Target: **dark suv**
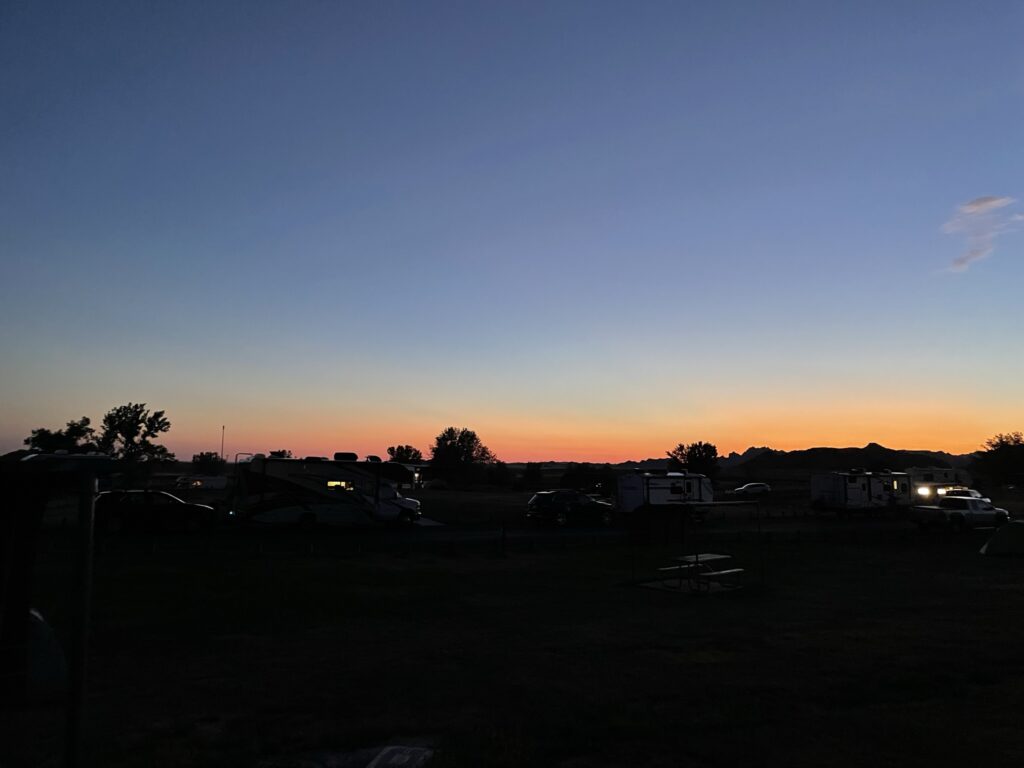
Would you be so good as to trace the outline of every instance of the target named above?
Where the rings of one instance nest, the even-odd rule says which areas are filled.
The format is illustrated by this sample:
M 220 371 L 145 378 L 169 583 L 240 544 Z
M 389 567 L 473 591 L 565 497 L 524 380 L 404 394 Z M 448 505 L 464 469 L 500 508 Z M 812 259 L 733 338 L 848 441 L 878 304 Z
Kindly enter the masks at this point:
M 103 492 L 97 495 L 95 505 L 96 525 L 101 531 L 116 532 L 124 530 L 153 531 L 193 531 L 213 527 L 216 522 L 215 510 L 210 506 L 186 502 L 172 494 L 162 491 L 127 490 Z
M 597 500 L 579 491 L 567 490 L 550 490 L 537 492 L 528 502 L 526 516 L 528 521 L 539 523 L 544 522 L 560 526 L 582 523 L 587 523 L 607 526 L 613 523 L 614 505 L 604 501 Z

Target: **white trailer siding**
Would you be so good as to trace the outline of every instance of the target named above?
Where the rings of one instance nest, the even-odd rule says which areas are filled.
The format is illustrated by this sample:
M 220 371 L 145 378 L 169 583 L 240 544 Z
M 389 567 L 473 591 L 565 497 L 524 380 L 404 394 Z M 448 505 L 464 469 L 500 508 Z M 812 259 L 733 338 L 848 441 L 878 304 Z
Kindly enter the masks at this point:
M 713 502 L 714 498 L 711 480 L 704 475 L 688 473 L 674 473 L 658 474 L 634 472 L 620 476 L 618 484 L 618 508 L 621 513 L 629 513 L 646 506 L 655 507 L 679 506 L 696 502 Z
M 890 472 L 888 473 L 874 473 L 870 475 L 869 485 L 871 496 L 872 506 L 909 506 L 913 504 L 911 483 L 908 475 L 904 473 Z
M 921 467 L 911 467 L 906 470 L 913 485 L 923 484 L 936 485 L 957 485 L 970 486 L 973 478 L 969 472 L 961 468 Z
M 912 502 L 912 492 L 909 478 L 905 473 L 883 472 L 829 472 L 813 474 L 811 480 L 811 501 L 817 506 L 838 509 L 863 509 L 896 506 L 909 506 Z

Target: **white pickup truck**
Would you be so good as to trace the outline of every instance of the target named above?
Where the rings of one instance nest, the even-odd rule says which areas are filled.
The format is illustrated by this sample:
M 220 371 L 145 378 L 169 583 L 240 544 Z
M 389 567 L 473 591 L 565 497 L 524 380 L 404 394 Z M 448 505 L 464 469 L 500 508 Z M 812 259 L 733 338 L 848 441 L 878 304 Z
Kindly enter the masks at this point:
M 1009 517 L 1007 510 L 993 506 L 990 500 L 981 498 L 947 496 L 940 499 L 936 505 L 928 506 L 918 506 L 913 508 L 913 518 L 922 529 L 944 526 L 959 531 L 969 528 L 991 526 L 999 526 L 1008 521 Z

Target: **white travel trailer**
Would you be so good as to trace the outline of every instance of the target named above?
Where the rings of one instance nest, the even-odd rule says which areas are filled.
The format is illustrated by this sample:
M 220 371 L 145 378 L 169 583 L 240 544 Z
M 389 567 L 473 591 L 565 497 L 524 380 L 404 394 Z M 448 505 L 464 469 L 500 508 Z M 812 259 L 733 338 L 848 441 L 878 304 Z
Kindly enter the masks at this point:
M 420 504 L 417 500 L 403 497 L 397 487 L 407 470 L 400 465 L 343 460 L 268 458 L 258 454 L 250 461 L 237 465 L 236 513 L 257 522 L 276 523 L 299 522 L 312 516 L 314 522 L 343 525 L 353 525 L 383 522 L 412 522 L 420 517 Z
M 862 470 L 851 470 L 844 472 L 815 473 L 811 478 L 811 500 L 814 507 L 847 510 L 911 506 L 913 502 L 910 479 L 906 473 L 889 471 L 869 472 Z
M 961 487 L 970 487 L 972 479 L 970 473 L 963 469 L 935 467 L 912 467 L 907 470 L 914 493 L 922 503 L 929 503 L 937 496 L 942 496 L 946 488 Z
M 713 490 L 711 480 L 704 475 L 685 472 L 668 472 L 662 473 L 633 471 L 618 477 L 618 510 L 620 514 L 627 514 L 643 508 L 662 508 L 677 507 L 698 502 L 713 502 Z

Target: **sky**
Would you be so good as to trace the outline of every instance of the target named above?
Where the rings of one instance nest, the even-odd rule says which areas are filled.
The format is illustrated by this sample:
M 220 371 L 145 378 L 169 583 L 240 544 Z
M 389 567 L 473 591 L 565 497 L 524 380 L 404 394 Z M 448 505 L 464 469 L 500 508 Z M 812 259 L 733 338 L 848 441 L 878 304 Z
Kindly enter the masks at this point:
M 388 445 L 411 444 L 425 451 L 447 425 L 471 427 L 502 460 L 617 461 L 662 455 L 679 442 L 712 441 L 725 453 L 758 444 L 783 449 L 866 444 L 968 452 L 997 432 L 1024 429 L 1024 253 L 1024 6 L 1017 2 L 558 2 L 12 2 L 0 5 L 0 449 L 17 449 L 31 429 L 103 413 L 130 400 L 165 410 L 173 425 L 163 442 L 181 458 L 219 447 L 224 425 L 226 454 L 287 448 L 299 455 L 383 454 Z

